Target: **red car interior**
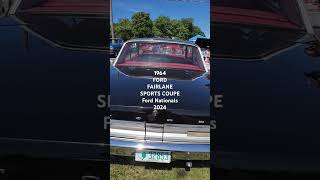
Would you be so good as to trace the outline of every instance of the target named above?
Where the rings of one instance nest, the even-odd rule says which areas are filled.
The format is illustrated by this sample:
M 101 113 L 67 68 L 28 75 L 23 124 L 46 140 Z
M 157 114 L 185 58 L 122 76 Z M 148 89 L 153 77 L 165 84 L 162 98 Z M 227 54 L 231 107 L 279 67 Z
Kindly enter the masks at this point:
M 204 67 L 200 67 L 197 62 L 193 62 L 193 55 L 187 48 L 190 48 L 191 46 L 182 45 L 167 43 L 140 43 L 135 51 L 130 50 L 134 44 L 129 44 L 125 45 L 120 56 L 118 57 L 117 66 L 134 66 L 139 67 L 166 68 L 181 69 L 185 69 L 199 71 L 205 71 Z M 152 59 L 152 56 L 162 56 L 170 59 L 170 57 L 174 58 L 174 62 L 164 62 L 158 63 L 160 62 L 145 61 L 143 60 L 144 56 Z M 200 55 L 200 53 L 194 55 L 195 57 Z M 197 57 L 197 61 L 201 57 Z M 194 48 L 196 47 L 191 47 Z
M 200 67 L 193 65 L 188 64 L 172 63 L 157 63 L 153 62 L 149 63 L 144 62 L 130 61 L 126 61 L 123 63 L 115 65 L 118 66 L 127 66 L 144 67 L 162 68 L 183 69 L 185 69 L 199 71 L 205 71 L 205 70 L 200 68 Z

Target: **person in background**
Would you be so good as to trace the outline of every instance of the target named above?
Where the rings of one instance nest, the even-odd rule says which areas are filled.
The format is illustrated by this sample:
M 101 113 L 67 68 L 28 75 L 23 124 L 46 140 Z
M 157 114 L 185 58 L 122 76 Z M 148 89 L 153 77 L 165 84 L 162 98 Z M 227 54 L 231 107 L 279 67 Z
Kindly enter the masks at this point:
M 210 49 L 208 45 L 206 49 L 205 50 L 205 54 L 204 52 L 205 56 L 205 61 L 206 63 L 210 63 Z

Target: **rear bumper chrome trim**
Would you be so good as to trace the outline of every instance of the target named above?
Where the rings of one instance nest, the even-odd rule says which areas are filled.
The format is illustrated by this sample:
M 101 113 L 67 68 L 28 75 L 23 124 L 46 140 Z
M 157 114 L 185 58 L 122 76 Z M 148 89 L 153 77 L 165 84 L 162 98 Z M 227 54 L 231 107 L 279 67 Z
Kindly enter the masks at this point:
M 172 159 L 173 160 L 210 160 L 210 144 L 177 144 L 157 142 L 143 141 L 135 142 L 137 141 L 130 141 L 119 139 L 110 139 L 110 154 L 112 155 L 121 156 L 125 156 L 134 157 L 136 151 L 144 149 L 153 150 L 171 151 Z
M 140 122 L 135 121 L 117 120 L 111 119 L 110 134 L 111 139 L 128 139 L 144 140 L 161 141 L 170 143 L 191 144 L 210 144 L 210 125 L 200 125 L 178 124 L 159 124 Z

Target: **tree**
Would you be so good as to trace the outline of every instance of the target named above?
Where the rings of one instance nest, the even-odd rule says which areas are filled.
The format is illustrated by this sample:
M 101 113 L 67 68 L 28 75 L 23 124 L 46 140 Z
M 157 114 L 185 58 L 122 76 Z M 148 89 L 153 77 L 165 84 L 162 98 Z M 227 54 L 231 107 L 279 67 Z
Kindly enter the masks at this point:
M 187 40 L 194 36 L 198 34 L 201 35 L 205 36 L 204 32 L 197 26 L 194 25 L 193 20 L 192 18 L 182 18 L 184 19 L 172 20 L 171 22 L 173 29 L 172 37 L 177 38 L 175 39 Z
M 126 41 L 127 40 L 131 39 L 133 36 L 133 32 L 132 25 L 129 19 L 121 19 L 119 22 L 114 25 L 114 26 L 116 37 L 119 37 Z
M 127 19 L 122 19 L 117 23 L 114 24 L 115 33 L 117 37 L 127 40 L 134 38 L 148 37 L 171 38 L 186 40 L 198 34 L 205 36 L 204 32 L 197 26 L 194 23 L 192 18 L 172 19 L 172 20 L 167 16 L 159 16 L 156 20 L 152 21 L 149 14 L 144 12 L 136 12 L 131 18 L 131 20 Z
M 183 26 L 188 29 L 188 33 L 187 38 L 188 39 L 194 36 L 200 34 L 198 35 L 202 35 L 205 36 L 204 32 L 197 26 L 195 26 L 192 18 L 183 18 L 180 20 L 182 25 Z
M 186 40 L 188 39 L 190 35 L 189 35 L 190 33 L 187 27 L 179 20 L 172 20 L 172 25 L 174 30 L 173 33 L 173 38 L 182 40 Z
M 199 28 L 201 27 L 195 26 L 194 25 L 193 30 L 192 36 L 199 35 L 197 34 L 204 36 L 205 36 L 205 33 Z
M 191 18 L 184 18 L 180 19 L 181 24 L 186 28 L 188 29 L 189 35 L 191 35 L 192 34 L 194 25 L 193 24 L 193 19 Z
M 148 37 L 153 37 L 153 23 L 150 17 L 149 13 L 142 12 L 138 12 L 134 14 L 131 19 L 132 24 L 132 28 L 133 32 L 135 38 Z
M 172 23 L 169 17 L 165 16 L 159 16 L 156 20 L 155 18 L 153 29 L 153 33 L 155 37 L 170 38 L 172 38 L 173 34 L 173 28 Z

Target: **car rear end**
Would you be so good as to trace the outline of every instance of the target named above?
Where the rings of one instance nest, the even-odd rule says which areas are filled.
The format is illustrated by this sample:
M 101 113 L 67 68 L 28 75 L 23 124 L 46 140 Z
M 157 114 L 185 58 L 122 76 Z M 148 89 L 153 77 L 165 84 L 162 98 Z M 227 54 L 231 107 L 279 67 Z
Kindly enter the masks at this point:
M 111 155 L 133 157 L 135 161 L 144 162 L 169 163 L 173 161 L 186 161 L 188 166 L 192 166 L 191 160 L 210 160 L 210 152 L 209 93 L 209 80 L 207 77 L 207 71 L 202 58 L 199 48 L 192 44 L 184 44 L 180 42 L 169 42 L 161 40 L 147 39 L 137 41 L 133 40 L 125 44 L 111 69 L 111 87 L 110 108 L 111 112 L 110 121 L 110 133 Z M 152 104 L 143 103 L 141 99 L 141 93 L 147 85 L 153 84 L 152 81 L 154 71 L 162 71 L 166 71 L 167 82 L 162 84 L 172 84 L 175 90 L 179 90 L 182 95 L 178 98 L 179 103 L 167 104 L 166 109 L 159 110 L 154 108 Z M 194 57 L 198 57 L 198 63 L 181 63 L 187 56 Z M 165 58 L 161 55 L 170 55 L 170 58 Z

